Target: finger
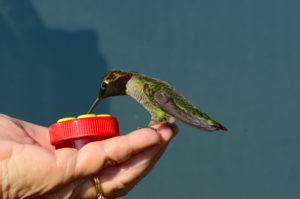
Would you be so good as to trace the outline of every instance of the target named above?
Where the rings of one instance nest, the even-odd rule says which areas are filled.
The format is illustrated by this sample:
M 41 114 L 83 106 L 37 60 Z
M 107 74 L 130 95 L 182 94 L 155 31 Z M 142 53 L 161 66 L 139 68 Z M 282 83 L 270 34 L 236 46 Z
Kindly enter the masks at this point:
M 127 161 L 118 165 L 112 167 L 108 167 L 100 171 L 99 177 L 101 182 L 101 185 L 105 196 L 111 198 L 119 197 L 125 195 L 149 172 L 153 167 L 165 150 L 170 140 L 176 135 L 177 131 L 173 132 L 170 127 L 162 125 L 153 126 L 158 129 L 158 134 L 161 136 L 163 144 L 154 146 L 140 153 L 135 155 Z M 82 194 L 87 195 L 95 195 L 95 188 L 92 181 L 88 180 L 82 188 Z
M 108 165 L 114 165 L 125 161 L 129 159 L 133 155 L 138 153 L 152 146 L 159 144 L 161 139 L 159 135 L 155 132 L 149 129 L 141 129 L 128 134 L 128 135 L 116 137 L 109 139 L 103 141 L 90 143 L 85 146 L 78 152 L 76 164 L 76 175 L 81 176 L 89 176 L 96 173 L 100 170 Z
M 156 131 L 160 134 L 161 140 L 162 143 L 166 143 L 170 141 L 172 138 L 176 136 L 178 132 L 178 128 L 176 124 L 172 123 L 174 124 L 168 124 L 170 125 L 164 124 L 160 124 L 152 126 L 154 128 L 158 130 Z
M 162 140 L 162 145 L 155 146 L 145 151 L 134 156 L 129 160 L 121 164 L 116 167 L 110 167 L 105 169 L 100 172 L 99 176 L 102 182 L 103 190 L 108 191 L 104 193 L 111 197 L 118 197 L 126 195 L 154 166 L 157 162 L 164 152 L 171 139 L 177 134 L 178 130 L 176 127 L 172 128 L 166 125 L 157 125 L 153 128 L 157 128 Z

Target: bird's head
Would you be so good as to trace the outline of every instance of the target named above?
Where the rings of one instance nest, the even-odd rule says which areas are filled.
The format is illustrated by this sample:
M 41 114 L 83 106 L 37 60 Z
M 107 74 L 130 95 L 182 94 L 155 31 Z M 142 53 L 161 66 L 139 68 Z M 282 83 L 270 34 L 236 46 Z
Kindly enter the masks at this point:
M 132 73 L 119 70 L 111 70 L 104 75 L 101 82 L 99 95 L 91 107 L 88 113 L 90 113 L 94 108 L 98 102 L 107 97 L 111 96 L 126 95 L 126 86 L 127 82 L 131 79 L 132 75 Z

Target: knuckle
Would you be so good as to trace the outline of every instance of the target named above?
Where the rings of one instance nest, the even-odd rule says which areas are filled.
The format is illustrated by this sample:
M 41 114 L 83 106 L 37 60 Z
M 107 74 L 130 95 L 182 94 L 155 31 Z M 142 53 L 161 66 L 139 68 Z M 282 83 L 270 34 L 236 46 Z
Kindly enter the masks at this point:
M 113 197 L 120 197 L 125 196 L 127 195 L 129 191 L 128 186 L 120 181 L 117 181 L 115 187 L 111 190 L 112 196 Z

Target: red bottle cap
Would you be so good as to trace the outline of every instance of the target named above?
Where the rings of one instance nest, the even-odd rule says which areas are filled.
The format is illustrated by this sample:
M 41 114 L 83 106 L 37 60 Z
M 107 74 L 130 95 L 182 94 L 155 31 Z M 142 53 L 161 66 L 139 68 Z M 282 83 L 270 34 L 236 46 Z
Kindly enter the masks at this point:
M 64 118 L 59 120 L 55 123 L 51 125 L 49 131 L 51 144 L 57 143 L 57 142 L 65 140 L 85 138 L 100 136 L 106 138 L 117 136 L 119 136 L 119 130 L 118 121 L 113 117 L 109 115 L 105 115 L 85 114 L 87 115 L 82 115 L 77 118 L 72 117 L 68 118 Z

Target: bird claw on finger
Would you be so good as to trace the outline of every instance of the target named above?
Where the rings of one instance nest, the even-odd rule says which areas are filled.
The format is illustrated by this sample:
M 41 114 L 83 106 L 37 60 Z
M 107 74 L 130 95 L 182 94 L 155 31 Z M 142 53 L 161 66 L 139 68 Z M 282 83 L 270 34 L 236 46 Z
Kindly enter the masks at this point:
M 138 129 L 147 128 L 148 128 L 156 132 L 157 134 L 158 132 L 159 131 L 155 128 L 150 126 L 145 126 L 147 127 L 138 127 Z

